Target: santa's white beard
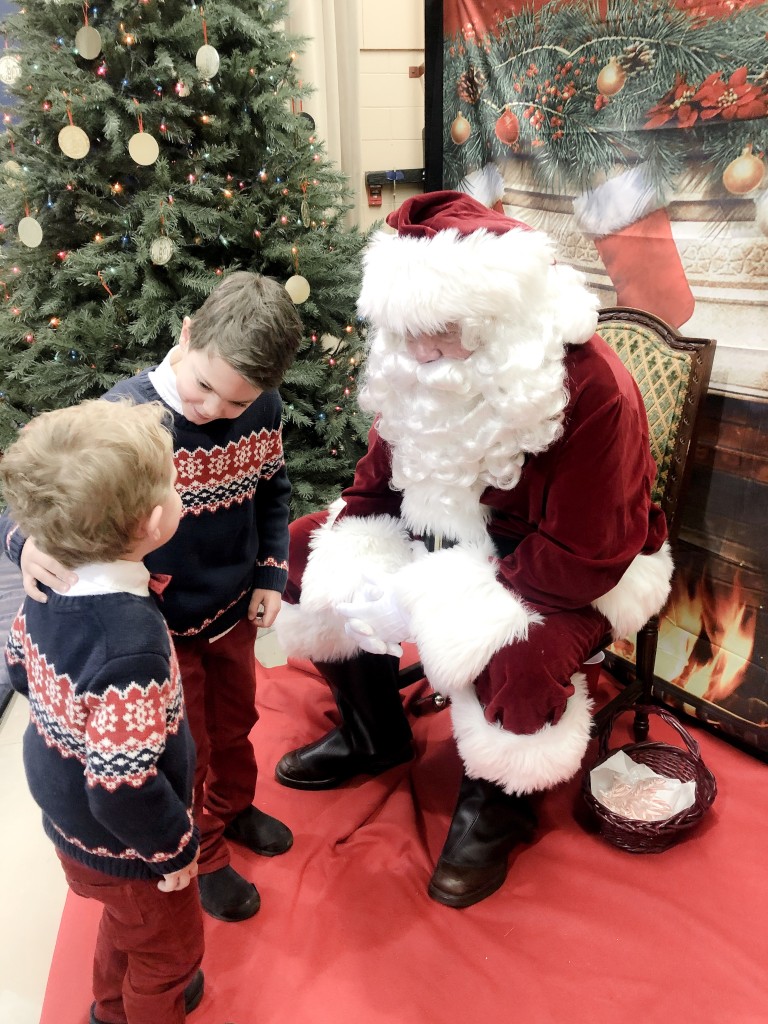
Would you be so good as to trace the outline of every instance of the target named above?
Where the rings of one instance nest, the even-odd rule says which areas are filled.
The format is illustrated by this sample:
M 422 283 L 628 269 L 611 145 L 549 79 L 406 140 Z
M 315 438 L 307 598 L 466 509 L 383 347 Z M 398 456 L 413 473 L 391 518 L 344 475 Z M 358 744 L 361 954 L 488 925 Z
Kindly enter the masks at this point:
M 435 533 L 464 543 L 488 545 L 486 522 L 491 511 L 480 505 L 480 497 L 487 486 L 507 490 L 517 485 L 526 454 L 544 451 L 558 437 L 567 396 L 564 389 L 563 344 L 555 339 L 532 338 L 529 342 L 514 335 L 508 324 L 484 325 L 482 344 L 465 360 L 443 359 L 422 365 L 407 354 L 403 337 L 380 329 L 373 340 L 360 397 L 361 408 L 379 414 L 378 432 L 392 447 L 392 485 L 403 492 L 403 516 L 410 530 L 418 534 Z M 474 347 L 478 341 L 465 334 L 464 345 Z

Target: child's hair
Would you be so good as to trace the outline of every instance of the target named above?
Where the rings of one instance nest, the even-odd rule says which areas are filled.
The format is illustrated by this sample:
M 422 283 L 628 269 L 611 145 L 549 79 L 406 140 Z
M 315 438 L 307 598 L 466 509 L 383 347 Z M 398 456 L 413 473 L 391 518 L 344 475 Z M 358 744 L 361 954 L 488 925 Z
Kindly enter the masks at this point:
M 24 534 L 33 537 L 38 547 L 70 570 L 91 562 L 107 562 L 120 558 L 132 547 L 138 525 L 168 496 L 173 455 L 172 435 L 166 425 L 169 416 L 160 402 L 135 405 L 130 401 L 89 400 L 75 406 L 41 414 L 27 424 L 0 460 L 0 481 L 10 512 Z
M 273 279 L 254 273 L 239 271 L 229 275 L 213 290 L 191 320 L 189 348 L 217 355 L 252 385 L 263 390 L 279 386 L 286 371 L 294 361 L 303 333 L 303 327 L 292 300 L 283 286 Z

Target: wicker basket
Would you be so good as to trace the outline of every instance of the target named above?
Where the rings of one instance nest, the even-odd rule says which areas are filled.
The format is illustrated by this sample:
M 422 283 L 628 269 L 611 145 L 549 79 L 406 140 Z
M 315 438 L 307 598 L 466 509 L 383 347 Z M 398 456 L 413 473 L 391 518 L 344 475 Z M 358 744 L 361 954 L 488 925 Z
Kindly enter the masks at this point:
M 672 845 L 700 821 L 715 799 L 717 789 L 714 777 L 701 758 L 698 744 L 678 721 L 664 709 L 651 705 L 623 709 L 606 722 L 600 734 L 598 760 L 583 774 L 581 794 L 598 823 L 600 833 L 605 840 L 626 851 L 636 853 L 661 852 Z M 694 780 L 696 784 L 695 802 L 692 806 L 666 819 L 653 821 L 638 820 L 622 816 L 608 809 L 592 795 L 590 781 L 590 772 L 618 751 L 622 751 L 636 763 L 645 765 L 658 774 L 685 782 Z M 608 744 L 615 720 L 626 710 L 640 711 L 650 715 L 656 715 L 675 729 L 683 740 L 687 749 L 660 742 L 629 743 L 619 748 L 608 749 Z

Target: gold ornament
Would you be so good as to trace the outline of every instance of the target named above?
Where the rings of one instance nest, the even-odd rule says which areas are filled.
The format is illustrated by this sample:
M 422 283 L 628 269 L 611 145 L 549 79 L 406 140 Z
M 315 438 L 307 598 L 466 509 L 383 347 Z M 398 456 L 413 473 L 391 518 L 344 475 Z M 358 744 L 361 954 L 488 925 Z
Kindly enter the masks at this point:
M 95 28 L 85 25 L 80 28 L 75 37 L 75 45 L 81 57 L 86 60 L 92 60 L 100 55 L 102 48 L 102 42 L 100 34 Z
M 456 145 L 463 145 L 467 140 L 471 133 L 471 123 L 460 113 L 454 120 L 451 125 L 450 131 L 451 137 Z
M 286 281 L 285 288 L 294 304 L 298 305 L 306 301 L 310 294 L 310 284 L 302 275 L 294 275 Z
M 85 131 L 77 126 L 70 124 L 62 128 L 58 135 L 58 143 L 60 148 L 64 154 L 72 159 L 81 159 L 85 157 L 89 151 L 90 147 L 90 141 Z
M 608 64 L 599 72 L 596 83 L 597 89 L 600 94 L 605 97 L 609 97 L 617 94 L 624 86 L 626 82 L 626 73 L 623 68 L 618 62 L 616 57 L 611 57 Z
M 170 260 L 174 251 L 174 246 L 172 240 L 166 236 L 160 236 L 152 241 L 150 248 L 150 257 L 153 263 L 157 265 L 166 265 Z
M 18 227 L 18 238 L 24 245 L 30 248 L 36 248 L 41 244 L 43 236 L 42 228 L 38 221 L 32 217 L 26 216 L 20 220 Z
M 159 144 L 151 134 L 141 131 L 134 134 L 128 142 L 128 146 L 129 154 L 135 162 L 141 165 L 146 166 L 150 165 L 156 161 L 159 155 Z
M 17 81 L 21 74 L 21 62 L 18 55 L 10 54 L 6 54 L 0 58 L 0 79 L 4 84 L 11 85 Z
M 218 52 L 213 46 L 206 44 L 199 48 L 196 54 L 196 65 L 201 75 L 204 79 L 211 79 L 216 75 L 219 69 L 220 59 Z
M 752 153 L 752 145 L 747 145 L 742 151 L 741 155 L 732 161 L 723 173 L 722 179 L 724 187 L 731 193 L 737 195 L 743 195 L 752 191 L 760 185 L 764 177 L 765 169 L 763 161 Z
M 2 168 L 6 183 L 8 187 L 13 188 L 19 187 L 22 183 L 23 176 L 23 172 L 22 168 L 17 161 L 10 159 L 3 163 Z

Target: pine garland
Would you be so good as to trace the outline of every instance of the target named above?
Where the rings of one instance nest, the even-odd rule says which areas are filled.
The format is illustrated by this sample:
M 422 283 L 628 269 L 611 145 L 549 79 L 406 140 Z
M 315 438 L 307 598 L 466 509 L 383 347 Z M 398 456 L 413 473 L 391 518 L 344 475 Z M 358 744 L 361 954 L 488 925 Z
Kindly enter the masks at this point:
M 470 25 L 444 43 L 444 187 L 456 187 L 467 174 L 491 161 L 525 158 L 536 184 L 549 191 L 585 191 L 616 168 L 644 161 L 661 196 L 669 189 L 684 168 L 702 187 L 722 191 L 724 174 L 745 149 L 761 162 L 768 147 L 768 4 L 743 4 L 724 17 L 712 17 L 703 8 L 681 3 L 609 0 L 604 18 L 599 3 L 558 1 L 500 20 L 480 34 Z

